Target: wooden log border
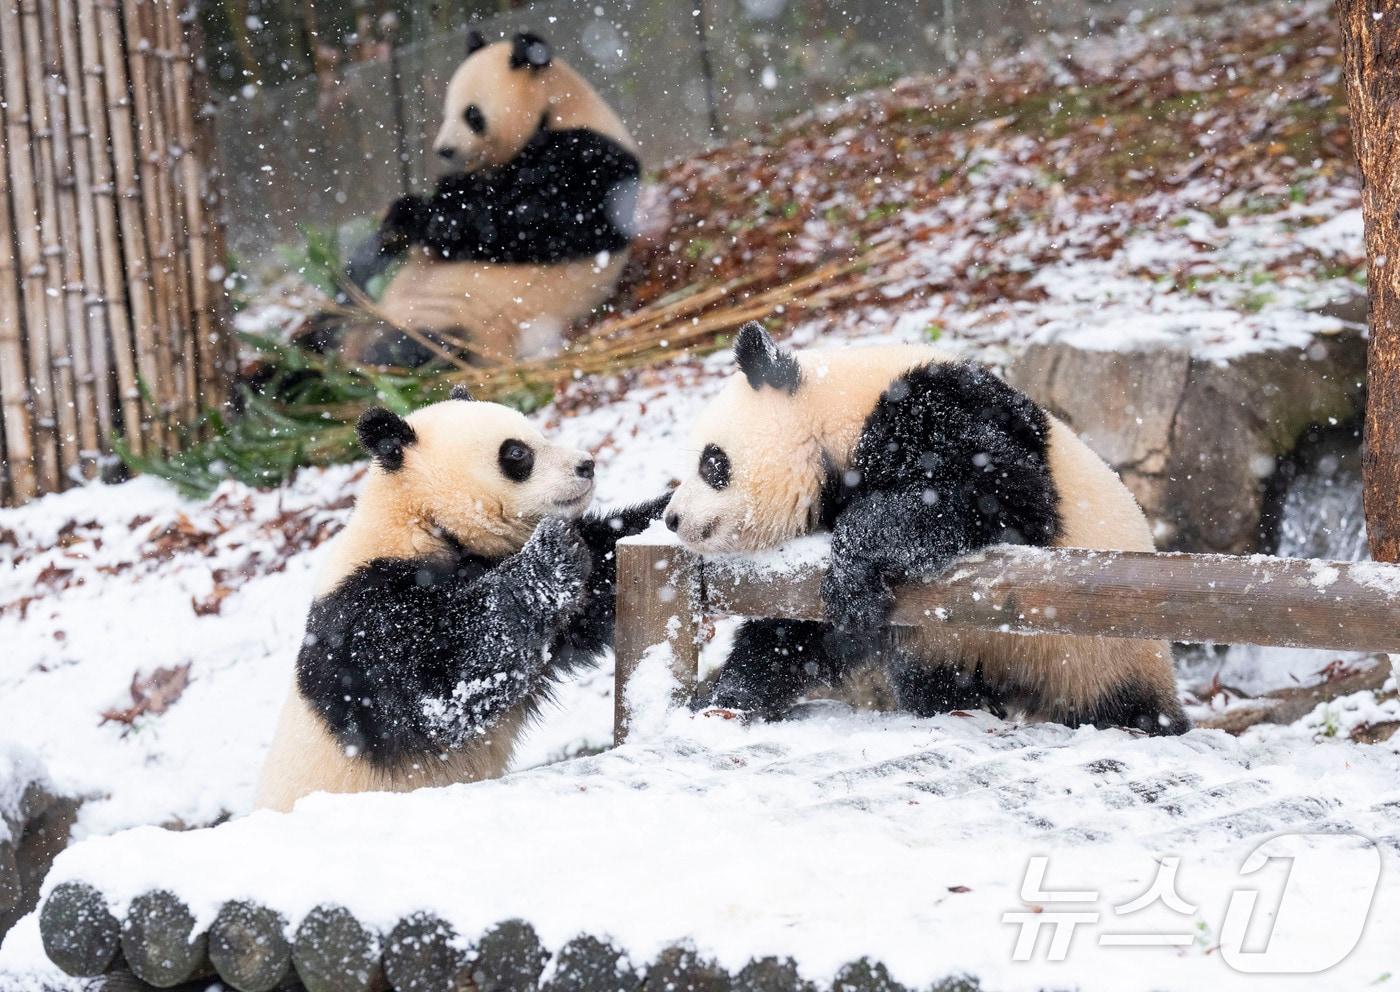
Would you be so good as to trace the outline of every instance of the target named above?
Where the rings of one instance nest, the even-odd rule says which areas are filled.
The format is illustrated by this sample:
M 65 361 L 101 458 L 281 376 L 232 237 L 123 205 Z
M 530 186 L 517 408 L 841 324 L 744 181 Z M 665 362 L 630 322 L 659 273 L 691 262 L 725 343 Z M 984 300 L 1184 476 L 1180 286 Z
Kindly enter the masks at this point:
M 202 987 L 185 983 L 217 974 L 222 983 L 238 992 L 304 987 L 309 992 L 532 992 L 674 992 L 677 988 L 698 992 L 817 992 L 816 985 L 802 978 L 793 960 L 762 956 L 729 971 L 684 943 L 665 948 L 651 961 L 637 961 L 605 936 L 583 933 L 549 953 L 529 923 L 516 919 L 501 921 L 474 941 L 463 940 L 450 924 L 427 912 L 409 913 L 387 934 L 378 933 L 340 905 L 324 904 L 313 909 L 291 931 L 282 915 L 267 907 L 243 900 L 227 902 L 207 932 L 192 929 L 193 917 L 178 895 L 161 889 L 134 898 L 124 920 L 119 922 L 108 901 L 94 886 L 68 880 L 53 888 L 40 911 L 40 930 L 46 952 L 69 976 L 106 977 L 105 988 Z M 832 992 L 905 992 L 880 963 L 862 959 L 842 967 L 829 987 Z M 978 986 L 961 975 L 925 986 L 931 992 L 965 992 Z
M 896 625 L 949 624 L 1015 634 L 1055 634 L 1400 653 L 1400 566 L 1267 557 L 998 547 L 957 561 L 937 577 L 901 587 L 892 621 Z M 627 539 L 619 543 L 615 739 L 626 736 L 626 685 L 649 647 L 666 642 L 672 653 L 673 668 L 685 687 L 694 686 L 700 653 L 694 633 L 704 616 L 721 615 L 821 620 L 823 564 L 807 564 L 780 575 L 755 568 L 741 559 L 701 559 L 678 546 Z
M 222 282 L 225 248 L 205 70 L 194 0 L 11 0 L 0 5 L 0 265 L 0 501 L 13 506 L 99 475 L 117 436 L 140 455 L 176 450 L 202 410 L 225 403 L 235 346 Z

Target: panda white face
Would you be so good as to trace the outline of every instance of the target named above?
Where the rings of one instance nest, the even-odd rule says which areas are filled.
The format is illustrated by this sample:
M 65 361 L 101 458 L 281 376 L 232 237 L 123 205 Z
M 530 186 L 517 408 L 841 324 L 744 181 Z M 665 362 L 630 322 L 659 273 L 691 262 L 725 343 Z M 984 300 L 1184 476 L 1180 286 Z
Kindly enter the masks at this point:
M 692 436 L 694 460 L 669 501 L 665 522 L 688 548 L 702 554 L 753 552 L 766 549 L 812 530 L 817 515 L 825 470 L 820 432 L 800 388 L 800 370 L 792 355 L 779 351 L 756 323 L 743 329 L 735 348 L 741 368 L 700 416 Z
M 442 529 L 473 550 L 487 554 L 511 553 L 521 546 L 544 516 L 577 518 L 586 511 L 594 493 L 594 461 L 587 452 L 548 441 L 522 414 L 498 404 L 453 399 L 421 409 L 403 419 L 385 410 L 370 411 L 361 420 L 359 430 L 362 443 L 375 457 L 379 499 L 386 507 L 386 526 L 389 519 L 412 519 Z
M 545 120 L 561 76 L 552 67 L 552 54 L 548 45 L 536 36 L 521 33 L 511 40 L 487 45 L 474 35 L 468 57 L 457 69 L 447 87 L 442 125 L 433 148 L 450 170 L 469 173 L 485 168 L 502 165 L 516 157 Z

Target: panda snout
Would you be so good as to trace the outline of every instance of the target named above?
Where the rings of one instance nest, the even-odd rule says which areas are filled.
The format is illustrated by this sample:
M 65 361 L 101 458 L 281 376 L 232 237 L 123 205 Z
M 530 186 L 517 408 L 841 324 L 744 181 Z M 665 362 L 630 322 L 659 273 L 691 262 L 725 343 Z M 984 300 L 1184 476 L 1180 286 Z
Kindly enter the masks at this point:
M 577 463 L 575 470 L 575 474 L 580 478 L 592 480 L 595 474 L 595 461 L 591 458 L 586 458 Z
M 455 159 L 457 152 L 455 147 L 448 145 L 440 145 L 435 150 L 436 154 L 445 161 L 449 162 Z
M 664 520 L 666 527 L 673 533 L 679 530 L 681 519 L 679 514 L 674 511 L 671 511 L 665 514 Z

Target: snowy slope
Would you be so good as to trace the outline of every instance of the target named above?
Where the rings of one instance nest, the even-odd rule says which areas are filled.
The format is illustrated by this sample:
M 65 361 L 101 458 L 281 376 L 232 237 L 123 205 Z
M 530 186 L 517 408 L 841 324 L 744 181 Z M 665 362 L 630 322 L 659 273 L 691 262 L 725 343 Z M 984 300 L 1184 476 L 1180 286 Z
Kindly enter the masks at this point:
M 842 964 L 869 955 L 913 988 L 951 974 L 972 974 L 996 989 L 1139 987 L 1145 970 L 1157 989 L 1252 988 L 1256 980 L 1229 967 L 1239 944 L 1221 928 L 1247 855 L 1277 830 L 1304 833 L 1292 882 L 1307 911 L 1282 903 L 1273 941 L 1345 948 L 1376 885 L 1376 868 L 1400 869 L 1400 755 L 1379 749 L 1320 748 L 1298 753 L 1290 744 L 1199 730 L 1179 739 L 1144 739 L 1120 731 L 1012 726 L 979 713 L 928 720 L 853 714 L 838 707 L 819 707 L 802 721 L 749 727 L 714 717 L 642 712 L 635 722 L 653 734 L 606 754 L 515 774 L 501 781 L 395 796 L 311 797 L 289 815 L 261 813 L 209 830 L 178 835 L 142 829 L 84 843 L 63 854 L 48 882 L 77 877 L 97 884 L 118 906 L 151 887 L 166 887 L 181 895 L 206 925 L 224 898 L 256 898 L 283 912 L 292 926 L 319 901 L 339 902 L 384 931 L 414 910 L 434 910 L 470 941 L 502 918 L 529 918 L 551 950 L 582 931 L 608 937 L 641 966 L 670 943 L 686 940 L 733 972 L 754 956 L 791 955 L 807 978 L 827 982 Z M 1043 889 L 1084 891 L 1072 908 L 1101 914 L 1078 930 L 1067 962 L 1011 960 L 1019 925 L 1003 914 L 1055 912 L 1052 898 L 1021 887 L 1030 857 L 1050 854 Z M 1400 887 L 1386 885 L 1358 949 L 1328 975 L 1270 987 L 1357 989 L 1381 978 L 1393 964 L 1393 944 L 1383 921 L 1400 911 Z M 1160 902 L 1125 916 L 1114 911 L 1150 889 L 1162 861 L 1181 858 L 1173 893 L 1187 905 Z M 1103 947 L 1102 933 L 1182 933 L 1183 946 Z M 664 656 L 640 680 L 664 688 Z M 1273 875 L 1253 881 L 1268 893 L 1279 880 Z
M 491 901 L 440 908 L 469 934 L 514 907 L 538 909 L 547 938 L 560 942 L 584 921 L 607 930 L 641 956 L 678 932 L 702 934 L 726 961 L 763 945 L 799 954 L 816 977 L 861 951 L 884 956 L 900 975 L 931 977 L 966 968 L 1013 988 L 1031 981 L 1006 963 L 1012 933 L 999 914 L 1014 907 L 1027 855 L 1062 850 L 1049 878 L 1073 887 L 1133 888 L 1162 851 L 1190 853 L 1181 884 L 1202 907 L 1200 941 L 1187 950 L 1077 952 L 1055 982 L 1117 989 L 1139 984 L 1144 970 L 1165 988 L 1232 982 L 1209 949 L 1219 937 L 1221 881 L 1235 872 L 1261 826 L 1295 820 L 1333 828 L 1344 822 L 1395 845 L 1396 747 L 1351 743 L 1352 727 L 1397 720 L 1396 703 L 1365 693 L 1325 705 L 1293 727 L 1253 730 L 1241 742 L 1203 731 L 1177 742 L 1131 740 L 1117 733 L 1006 726 L 983 716 L 922 721 L 827 711 L 794 726 L 754 726 L 652 714 L 657 737 L 619 752 L 440 794 L 358 800 L 422 831 L 422 850 L 447 849 L 433 824 L 453 820 L 449 871 L 472 872 L 470 891 L 490 891 Z M 200 825 L 245 812 L 290 672 L 323 543 L 346 518 L 359 468 L 306 471 L 282 490 L 259 492 L 229 484 L 210 502 L 189 502 L 154 480 L 84 488 L 0 515 L 0 764 L 20 762 L 64 791 L 89 796 L 75 833 L 98 838 L 141 824 Z M 892 215 L 877 238 L 908 243 L 883 290 L 845 311 L 795 328 L 794 342 L 927 340 L 992 361 L 1028 340 L 1067 339 L 1086 347 L 1128 348 L 1164 340 L 1211 358 L 1300 344 L 1344 326 L 1317 308 L 1356 296 L 1361 233 L 1355 177 L 1277 157 L 1250 189 L 1274 198 L 1260 207 L 1204 168 L 1151 193 L 1118 201 L 1058 186 L 1044 147 L 996 122 L 949 138 L 928 163 L 952 162 L 963 175 L 957 195 Z M 692 462 L 686 427 L 729 366 L 722 355 L 579 385 L 536 419 L 599 457 L 600 505 L 654 494 Z M 612 732 L 611 664 L 578 676 L 518 750 L 519 770 L 607 746 Z M 270 843 L 271 819 L 260 816 L 180 839 L 163 872 L 226 843 L 238 847 L 231 871 L 298 880 L 308 869 Z M 1164 37 L 1156 27 L 1076 44 L 1076 70 L 1099 84 L 1134 59 L 1151 66 Z M 813 258 L 843 245 L 845 201 L 833 193 L 797 228 L 788 251 Z M 798 158 L 784 150 L 773 186 L 806 191 L 811 160 L 838 159 L 862 143 L 859 131 L 842 125 Z M 362 905 L 368 919 L 434 903 L 421 871 L 386 861 L 382 876 L 396 883 Z M 105 723 L 101 714 L 133 706 L 132 683 L 188 664 L 189 685 L 161 711 Z M 73 851 L 61 868 L 73 873 L 143 855 L 158 836 L 142 830 Z M 315 799 L 294 828 L 333 851 L 356 840 L 333 815 L 347 799 Z M 31 920 L 0 948 L 0 989 L 42 965 Z M 1195 48 L 1174 50 L 1168 75 L 1182 86 L 1222 86 L 1228 75 Z M 1333 978 L 1342 989 L 1377 980 L 1387 949 L 1366 942 Z M 276 887 L 291 917 L 344 879 L 326 865 L 321 888 Z M 1347 882 L 1318 895 L 1316 920 L 1335 920 L 1358 893 Z M 490 837 L 502 856 L 485 869 L 459 852 L 461 836 Z M 1291 28 L 1331 11 L 1316 3 L 1265 5 L 1263 20 L 1286 8 Z M 562 838 L 598 856 L 537 863 L 531 855 Z M 861 100 L 919 102 L 933 84 L 918 81 Z M 1228 106 L 1210 111 L 1238 131 L 1265 111 Z M 1132 784 L 1162 781 L 1177 802 L 1143 802 Z M 626 899 L 613 899 L 608 870 L 635 872 Z M 129 893 L 160 879 L 134 874 L 107 879 Z M 918 198 L 891 181 L 879 196 Z M 722 625 L 708 660 L 721 656 L 728 627 Z M 673 890 L 650 880 L 680 870 Z M 1202 110 L 1201 142 L 1218 121 Z M 637 855 L 609 868 L 611 850 Z M 769 857 L 742 856 L 762 840 Z M 846 105 L 817 114 L 842 121 Z

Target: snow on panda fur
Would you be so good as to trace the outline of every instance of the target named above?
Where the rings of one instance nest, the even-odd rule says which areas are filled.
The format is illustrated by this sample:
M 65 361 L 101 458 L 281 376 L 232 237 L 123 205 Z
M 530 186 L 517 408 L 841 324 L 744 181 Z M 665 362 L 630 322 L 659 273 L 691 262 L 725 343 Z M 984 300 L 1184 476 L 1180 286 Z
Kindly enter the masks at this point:
M 473 32 L 467 57 L 449 82 L 435 151 L 455 170 L 440 180 L 432 197 L 405 196 L 391 204 L 377 236 L 357 253 L 349 277 L 362 286 L 394 257 L 409 255 L 386 289 L 378 307 L 393 324 L 427 330 L 460 329 L 471 339 L 473 350 L 498 362 L 554 351 L 564 326 L 601 304 L 613 292 L 632 240 L 641 169 L 634 141 L 614 111 L 570 65 L 555 57 L 546 41 L 528 32 L 492 45 Z M 367 362 L 419 365 L 433 355 L 404 336 L 346 341 L 344 347 Z
M 897 585 L 934 576 L 955 557 L 995 543 L 1147 551 L 1155 548 L 1145 517 L 1120 478 L 1067 427 L 987 371 L 922 346 L 872 346 L 793 353 L 779 348 L 755 322 L 742 329 L 735 347 L 740 370 L 701 416 L 692 437 L 699 461 L 669 502 L 665 522 L 691 549 L 704 554 L 759 551 L 820 528 L 832 532 L 831 562 L 823 592 L 829 623 L 771 620 L 749 621 L 740 629 L 727 664 L 698 703 L 779 715 L 805 691 L 838 683 L 872 659 L 883 668 L 900 707 L 923 715 L 975 707 L 1074 725 L 1130 726 L 1156 735 L 1189 729 L 1177 697 L 1169 647 L 1165 642 L 1051 635 L 1026 636 L 931 625 L 897 629 L 881 642 Z
M 584 514 L 594 489 L 592 460 L 586 453 L 551 443 L 513 409 L 455 396 L 403 418 L 376 407 L 359 420 L 360 441 L 375 458 L 345 530 L 336 537 L 311 608 L 294 680 L 260 779 L 257 806 L 285 810 L 308 793 L 401 790 L 498 776 L 506 769 L 515 740 L 560 675 L 590 660 L 612 641 L 615 566 L 612 551 L 618 537 L 641 532 L 663 509 L 666 496 L 613 514 Z

